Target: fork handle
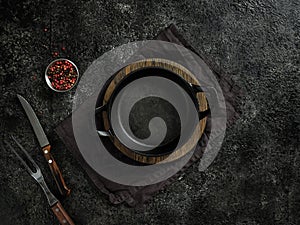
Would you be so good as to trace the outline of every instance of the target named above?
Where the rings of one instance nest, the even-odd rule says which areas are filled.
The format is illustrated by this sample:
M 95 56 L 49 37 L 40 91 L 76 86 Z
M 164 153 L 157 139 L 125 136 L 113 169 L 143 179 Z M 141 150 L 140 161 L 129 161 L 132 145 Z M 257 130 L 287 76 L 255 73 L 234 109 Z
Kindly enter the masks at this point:
M 50 169 L 55 181 L 61 195 L 63 196 L 67 196 L 69 195 L 71 190 L 67 187 L 61 172 L 58 166 L 51 153 L 50 154 L 51 147 L 52 146 L 48 145 L 42 148 L 44 155 L 44 156 L 48 163 Z
M 74 223 L 63 207 L 59 201 L 55 204 L 51 207 L 51 208 L 53 212 L 57 218 L 61 225 L 75 225 Z

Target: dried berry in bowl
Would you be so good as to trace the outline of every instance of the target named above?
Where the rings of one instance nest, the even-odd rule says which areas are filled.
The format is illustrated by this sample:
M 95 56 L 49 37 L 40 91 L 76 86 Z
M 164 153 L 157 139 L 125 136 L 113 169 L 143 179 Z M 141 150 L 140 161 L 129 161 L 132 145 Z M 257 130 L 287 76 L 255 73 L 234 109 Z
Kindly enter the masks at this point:
M 45 78 L 48 85 L 52 90 L 59 92 L 64 92 L 69 90 L 73 88 L 76 84 L 78 80 L 79 76 L 79 74 L 77 66 L 71 61 L 67 59 L 56 59 L 50 63 L 46 69 L 45 74 Z

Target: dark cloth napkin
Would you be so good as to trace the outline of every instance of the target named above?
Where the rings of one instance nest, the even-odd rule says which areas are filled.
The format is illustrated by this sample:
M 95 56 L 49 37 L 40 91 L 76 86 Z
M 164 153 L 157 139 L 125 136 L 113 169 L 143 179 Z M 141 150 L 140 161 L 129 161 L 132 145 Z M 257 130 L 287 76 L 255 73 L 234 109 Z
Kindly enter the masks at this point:
M 110 202 L 114 204 L 125 202 L 130 206 L 137 206 L 142 204 L 153 196 L 153 194 L 166 187 L 177 179 L 187 168 L 200 159 L 206 146 L 209 137 L 211 122 L 210 117 L 208 118 L 206 127 L 202 136 L 198 143 L 193 155 L 188 162 L 177 174 L 166 180 L 155 184 L 139 187 L 122 185 L 108 180 L 97 173 L 87 164 L 81 155 L 73 135 L 72 122 L 72 115 L 71 115 L 61 123 L 55 130 L 58 135 L 65 144 L 67 148 L 79 162 L 84 170 L 100 191 L 108 195 Z M 226 102 L 227 122 L 227 126 L 230 126 L 238 116 L 238 113 L 235 109 L 237 104 L 237 100 L 241 94 L 240 89 L 233 84 L 233 81 L 226 76 L 221 76 L 221 74 L 213 68 L 211 63 L 204 59 L 198 54 L 208 65 L 215 75 L 223 91 Z M 171 42 L 185 47 L 191 50 L 197 54 L 193 47 L 187 43 L 182 36 L 178 32 L 174 24 L 172 24 L 157 35 L 156 39 L 159 40 Z

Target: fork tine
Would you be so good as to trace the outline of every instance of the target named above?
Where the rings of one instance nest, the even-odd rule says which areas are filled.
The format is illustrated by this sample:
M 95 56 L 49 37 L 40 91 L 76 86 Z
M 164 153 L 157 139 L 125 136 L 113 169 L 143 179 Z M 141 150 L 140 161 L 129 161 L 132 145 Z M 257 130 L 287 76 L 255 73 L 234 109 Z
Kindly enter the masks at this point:
M 22 158 L 14 149 L 8 142 L 4 140 L 4 142 L 14 153 L 21 162 L 26 169 L 28 170 L 29 174 L 33 174 L 33 172 L 27 164 Z
M 11 137 L 23 152 L 30 161 L 37 171 L 41 170 L 40 169 L 39 167 L 28 153 L 24 148 L 16 139 L 13 135 L 10 135 Z M 25 163 L 24 159 L 23 162 Z M 34 173 L 33 171 L 30 172 Z M 15 153 L 15 150 L 14 151 Z M 28 168 L 28 165 L 27 166 Z

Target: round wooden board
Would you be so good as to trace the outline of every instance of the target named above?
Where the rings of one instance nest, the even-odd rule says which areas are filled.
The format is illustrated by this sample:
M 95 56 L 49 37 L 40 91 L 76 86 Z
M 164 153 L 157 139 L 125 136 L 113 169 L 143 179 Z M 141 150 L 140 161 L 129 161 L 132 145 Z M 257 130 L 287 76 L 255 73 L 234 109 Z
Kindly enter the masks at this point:
M 135 62 L 125 67 L 118 72 L 112 80 L 108 86 L 104 95 L 103 101 L 103 105 L 108 104 L 110 98 L 117 85 L 121 82 L 123 78 L 134 72 L 143 68 L 160 68 L 165 69 L 174 73 L 180 76 L 189 83 L 200 86 L 200 84 L 192 73 L 182 66 L 174 62 L 167 60 L 154 58 Z M 168 155 L 158 156 L 149 156 L 143 155 L 131 150 L 125 146 L 114 136 L 110 136 L 111 141 L 112 141 L 116 148 L 128 157 L 136 161 L 147 164 L 164 163 L 173 161 L 185 155 L 192 150 L 199 140 L 203 133 L 206 125 L 207 117 L 204 117 L 198 124 L 191 137 L 185 144 Z M 206 98 L 204 92 L 198 92 L 196 96 L 198 101 L 199 107 L 200 112 L 207 110 L 208 106 Z M 110 130 L 110 125 L 107 113 L 106 111 L 103 111 L 102 116 L 104 122 L 104 126 L 105 130 Z

